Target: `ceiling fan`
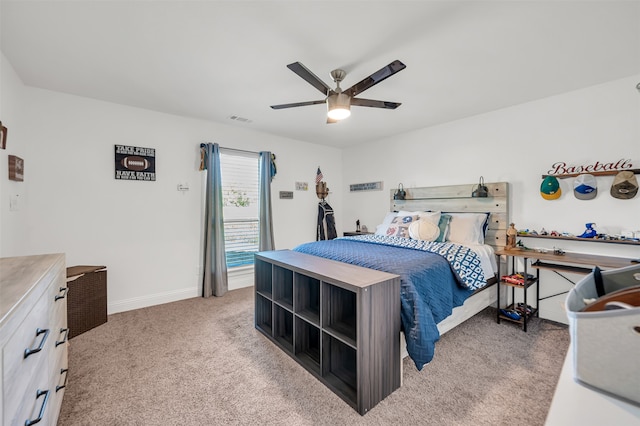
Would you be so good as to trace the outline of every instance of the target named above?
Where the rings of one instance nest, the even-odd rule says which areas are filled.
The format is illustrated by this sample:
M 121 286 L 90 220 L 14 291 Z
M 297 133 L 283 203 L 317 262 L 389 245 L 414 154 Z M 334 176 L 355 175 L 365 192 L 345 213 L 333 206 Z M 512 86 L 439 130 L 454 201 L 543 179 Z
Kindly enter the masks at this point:
M 400 61 L 396 60 L 345 90 L 340 89 L 340 82 L 346 77 L 346 71 L 339 69 L 333 70 L 330 74 L 337 87 L 332 89 L 302 64 L 299 61 L 286 66 L 326 96 L 324 100 L 309 101 L 276 105 L 272 105 L 271 109 L 281 109 L 327 103 L 327 123 L 334 123 L 350 116 L 350 109 L 351 105 L 389 109 L 396 109 L 402 103 L 356 98 L 356 96 L 380 82 L 402 70 L 407 66 Z

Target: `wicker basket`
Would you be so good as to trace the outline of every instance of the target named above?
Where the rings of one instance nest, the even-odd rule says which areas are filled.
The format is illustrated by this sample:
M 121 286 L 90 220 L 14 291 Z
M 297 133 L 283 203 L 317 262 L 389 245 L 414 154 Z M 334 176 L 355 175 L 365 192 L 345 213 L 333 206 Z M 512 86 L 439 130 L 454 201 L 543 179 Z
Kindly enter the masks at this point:
M 67 268 L 67 284 L 68 288 L 67 311 L 67 318 L 69 330 L 69 338 L 72 338 L 91 329 L 107 322 L 107 271 L 105 266 L 76 266 Z

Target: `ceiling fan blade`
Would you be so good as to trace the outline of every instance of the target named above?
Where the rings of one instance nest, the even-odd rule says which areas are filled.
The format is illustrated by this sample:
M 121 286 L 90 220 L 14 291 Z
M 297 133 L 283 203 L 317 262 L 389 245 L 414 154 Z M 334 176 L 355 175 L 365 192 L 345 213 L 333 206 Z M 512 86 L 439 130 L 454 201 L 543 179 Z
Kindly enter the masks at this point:
M 324 100 L 318 100 L 316 101 L 310 101 L 294 103 L 276 105 L 272 105 L 271 108 L 274 109 L 283 109 L 287 108 L 305 106 L 309 105 L 322 104 L 326 103 L 326 101 Z
M 287 67 L 306 81 L 313 86 L 318 90 L 325 95 L 332 89 L 328 86 L 314 74 L 302 64 L 300 62 L 296 62 L 291 64 L 287 65 Z
M 344 92 L 353 97 L 359 94 L 407 67 L 400 60 L 396 60 L 382 68 L 346 90 Z
M 401 103 L 385 101 L 374 100 L 358 98 L 351 98 L 351 105 L 379 108 L 390 109 L 395 109 L 401 105 Z
M 332 118 L 327 117 L 326 125 L 327 124 L 333 124 L 338 122 L 341 120 L 330 119 Z

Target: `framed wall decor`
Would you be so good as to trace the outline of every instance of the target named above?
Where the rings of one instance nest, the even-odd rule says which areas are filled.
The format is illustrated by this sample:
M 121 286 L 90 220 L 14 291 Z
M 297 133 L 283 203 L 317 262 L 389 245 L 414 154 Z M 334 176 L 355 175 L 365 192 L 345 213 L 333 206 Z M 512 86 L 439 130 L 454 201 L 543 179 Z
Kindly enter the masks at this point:
M 8 155 L 8 170 L 9 180 L 21 182 L 24 180 L 24 161 L 22 158 L 12 155 Z
M 7 127 L 3 126 L 1 120 L 0 122 L 0 148 L 2 149 L 6 149 L 6 144 L 7 134 L 8 130 Z
M 156 181 L 155 158 L 155 148 L 150 148 L 138 147 L 119 145 L 115 145 L 115 179 L 122 180 Z

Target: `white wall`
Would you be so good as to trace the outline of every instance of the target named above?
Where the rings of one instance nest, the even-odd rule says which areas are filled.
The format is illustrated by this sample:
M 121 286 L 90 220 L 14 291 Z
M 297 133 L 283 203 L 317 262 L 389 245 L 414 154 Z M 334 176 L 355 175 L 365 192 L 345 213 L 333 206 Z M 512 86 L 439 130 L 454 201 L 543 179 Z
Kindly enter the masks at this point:
M 24 144 L 25 139 L 24 132 L 28 125 L 21 123 L 23 106 L 22 92 L 23 86 L 11 65 L 6 60 L 4 56 L 0 54 L 0 119 L 4 126 L 8 128 L 7 147 L 4 151 L 0 149 L 0 256 L 5 256 L 11 252 L 11 247 L 25 247 L 25 238 L 29 228 L 26 217 L 9 210 L 9 199 L 13 198 L 18 200 L 19 206 L 27 195 L 25 182 L 17 182 L 8 180 L 8 155 L 14 155 L 25 159 Z
M 2 178 L 2 256 L 28 255 L 51 252 L 65 252 L 68 265 L 106 265 L 108 269 L 108 300 L 110 313 L 196 296 L 199 292 L 200 250 L 202 210 L 202 174 L 198 171 L 200 142 L 217 142 L 223 147 L 256 151 L 267 150 L 276 153 L 278 172 L 272 183 L 275 244 L 277 249 L 288 248 L 315 239 L 317 203 L 314 187 L 316 170 L 319 165 L 334 193 L 332 182 L 342 182 L 340 152 L 336 149 L 262 134 L 240 127 L 222 125 L 113 104 L 24 86 L 19 81 L 9 81 L 9 88 L 16 96 L 6 97 L 3 77 L 3 113 L 14 108 L 22 115 L 13 122 L 13 115 L 7 114 L 10 131 L 10 153 L 16 153 L 25 160 L 25 182 L 13 185 Z M 156 148 L 156 182 L 121 181 L 114 179 L 114 144 Z M 5 191 L 20 192 L 19 212 L 9 212 Z M 309 192 L 295 191 L 294 181 L 309 182 Z M 277 193 L 282 190 L 294 192 L 294 200 L 280 200 Z M 330 201 L 337 211 L 341 210 L 341 197 L 332 194 Z M 185 194 L 176 190 L 179 183 L 188 184 L 191 190 Z M 3 57 L 3 76 L 8 67 Z
M 68 265 L 103 264 L 109 268 L 109 312 L 115 312 L 198 295 L 198 272 L 200 268 L 200 230 L 202 199 L 202 175 L 197 171 L 199 143 L 216 142 L 225 147 L 253 150 L 270 150 L 277 154 L 278 174 L 272 183 L 276 248 L 287 248 L 314 239 L 317 201 L 313 188 L 316 168 L 320 165 L 332 193 L 328 199 L 336 212 L 338 232 L 354 229 L 356 218 L 373 230 L 389 208 L 389 191 L 401 181 L 406 187 L 458 184 L 475 183 L 482 174 L 486 181 L 508 181 L 511 186 L 511 216 L 518 228 L 557 230 L 581 233 L 586 222 L 595 222 L 599 232 L 616 232 L 622 229 L 640 229 L 640 196 L 623 202 L 607 195 L 613 177 L 598 177 L 600 192 L 595 200 L 579 201 L 571 195 L 571 179 L 561 181 L 565 194 L 557 201 L 544 201 L 539 195 L 540 178 L 557 160 L 576 165 L 627 159 L 640 168 L 640 95 L 635 88 L 640 75 L 354 147 L 339 150 L 252 132 L 249 127 L 217 124 L 138 109 L 23 86 L 6 59 L 2 56 L 0 118 L 9 128 L 8 150 L 0 150 L 0 176 L 7 176 L 7 154 L 17 155 L 25 159 L 25 182 L 19 183 L 0 178 L 0 256 L 10 256 L 65 251 Z M 157 182 L 116 181 L 113 177 L 113 144 L 153 147 L 157 149 Z M 553 242 L 529 239 L 524 242 L 531 247 L 558 246 L 566 250 L 640 258 L 640 248 L 613 244 Z M 570 286 L 560 278 L 543 272 L 542 294 L 553 294 Z M 549 318 L 564 321 L 560 297 L 542 303 L 542 315 Z M 349 193 L 349 184 L 383 180 L 384 191 Z M 9 195 L 19 195 L 19 211 L 9 211 Z M 280 200 L 277 195 L 281 190 L 294 191 L 294 200 Z M 309 192 L 293 190 L 295 181 L 309 182 Z M 177 183 L 188 183 L 191 189 L 186 195 L 176 190 Z
M 373 230 L 389 209 L 389 191 L 402 182 L 405 187 L 459 184 L 470 183 L 469 192 L 482 174 L 486 182 L 506 181 L 510 183 L 511 218 L 518 228 L 557 230 L 580 234 L 586 222 L 595 222 L 598 232 L 616 233 L 623 229 L 640 230 L 640 194 L 630 201 L 611 198 L 609 191 L 613 177 L 598 177 L 599 193 L 593 201 L 578 200 L 573 196 L 572 179 L 561 179 L 563 197 L 554 201 L 543 200 L 539 193 L 541 175 L 546 174 L 555 162 L 563 161 L 571 165 L 592 164 L 596 162 L 615 162 L 620 159 L 630 159 L 635 168 L 640 168 L 640 95 L 635 87 L 640 80 L 640 74 L 604 84 L 421 130 L 343 150 L 343 164 L 357 167 L 345 166 L 343 187 L 344 201 L 343 223 L 349 224 L 358 219 Z M 617 255 L 625 257 L 640 257 L 640 247 L 615 244 L 555 241 L 527 239 L 524 243 L 531 247 L 543 247 L 547 243 L 572 251 Z M 542 273 L 542 296 L 569 288 L 570 284 L 550 273 Z M 541 304 L 542 315 L 558 321 L 566 321 L 561 305 L 562 298 L 553 298 Z M 385 191 L 350 193 L 348 184 L 384 180 Z

